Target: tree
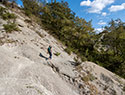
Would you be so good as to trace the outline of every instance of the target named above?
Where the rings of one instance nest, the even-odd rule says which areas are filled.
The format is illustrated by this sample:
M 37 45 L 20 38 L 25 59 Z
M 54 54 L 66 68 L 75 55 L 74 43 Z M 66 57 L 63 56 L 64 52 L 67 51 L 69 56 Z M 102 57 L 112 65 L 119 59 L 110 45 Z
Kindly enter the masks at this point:
M 44 1 L 36 0 L 22 0 L 24 7 L 24 9 L 27 15 L 33 14 L 37 16 L 38 16 L 42 13 L 42 9 L 43 3 L 42 2 Z

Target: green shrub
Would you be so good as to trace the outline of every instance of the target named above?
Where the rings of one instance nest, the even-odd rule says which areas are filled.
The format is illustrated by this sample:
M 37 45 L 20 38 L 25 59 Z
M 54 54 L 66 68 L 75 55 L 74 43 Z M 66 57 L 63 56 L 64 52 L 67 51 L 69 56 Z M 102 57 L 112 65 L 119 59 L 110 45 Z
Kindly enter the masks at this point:
M 28 16 L 31 16 L 32 14 L 29 10 L 25 10 L 25 14 Z
M 0 38 L 0 45 L 4 44 L 3 43 L 3 42 Z
M 5 30 L 7 30 L 5 31 L 11 33 L 13 31 L 19 31 L 19 29 L 15 23 L 8 23 L 10 24 L 5 24 L 3 25 Z
M 78 60 L 78 56 L 77 58 L 75 57 L 74 56 L 75 66 L 77 66 L 81 64 L 83 63 L 81 62 L 79 58 Z
M 57 52 L 55 53 L 53 54 L 57 56 L 58 56 L 62 53 Z
M 12 19 L 16 19 L 16 18 L 15 14 L 7 12 L 8 13 L 3 14 L 2 17 L 4 20 Z
M 3 15 L 3 13 L 4 13 L 6 9 L 0 6 L 0 14 Z
M 8 6 L 8 4 L 7 0 L 3 0 L 3 2 L 2 3 L 6 6 Z
M 65 48 L 64 51 L 66 51 L 70 56 L 71 54 L 71 49 L 69 48 Z
M 87 61 L 87 58 L 85 56 L 81 56 L 81 60 L 83 61 Z

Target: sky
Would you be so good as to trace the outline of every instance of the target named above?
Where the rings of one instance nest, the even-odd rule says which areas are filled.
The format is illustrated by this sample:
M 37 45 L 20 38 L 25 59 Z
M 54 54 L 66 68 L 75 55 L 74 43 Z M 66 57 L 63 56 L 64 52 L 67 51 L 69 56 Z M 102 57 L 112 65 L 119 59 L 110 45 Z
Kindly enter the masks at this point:
M 101 32 L 102 31 L 104 26 L 108 25 L 109 21 L 111 21 L 111 19 L 115 19 L 113 20 L 120 18 L 124 23 L 125 21 L 125 0 L 64 0 L 64 1 L 68 2 L 70 9 L 77 14 L 75 15 L 85 19 L 87 21 L 93 20 L 92 21 L 92 27 L 99 32 Z M 17 0 L 17 3 L 21 5 L 22 5 L 22 2 L 19 0 Z M 49 2 L 52 0 L 47 0 L 47 2 Z M 57 2 L 59 2 L 62 0 L 57 0 Z

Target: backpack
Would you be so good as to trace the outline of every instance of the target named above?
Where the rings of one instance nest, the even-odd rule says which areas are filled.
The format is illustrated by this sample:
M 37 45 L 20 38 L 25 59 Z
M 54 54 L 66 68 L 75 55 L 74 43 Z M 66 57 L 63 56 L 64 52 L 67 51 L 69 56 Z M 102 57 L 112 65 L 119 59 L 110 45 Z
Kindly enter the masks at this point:
M 51 48 L 49 46 L 48 51 L 49 52 L 51 52 Z

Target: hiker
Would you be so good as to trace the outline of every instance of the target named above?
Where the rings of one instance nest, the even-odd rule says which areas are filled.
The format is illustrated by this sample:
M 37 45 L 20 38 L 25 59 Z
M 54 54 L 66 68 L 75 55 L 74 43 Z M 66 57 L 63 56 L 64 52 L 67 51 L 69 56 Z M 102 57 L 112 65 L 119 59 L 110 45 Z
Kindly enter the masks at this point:
M 49 55 L 49 59 L 52 59 L 52 46 L 49 45 L 48 50 Z

